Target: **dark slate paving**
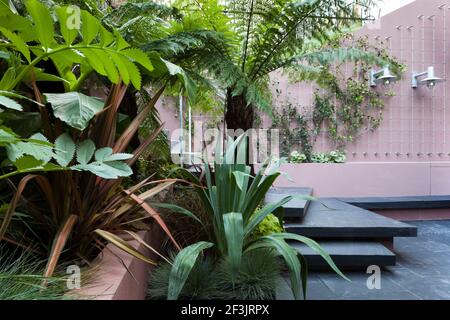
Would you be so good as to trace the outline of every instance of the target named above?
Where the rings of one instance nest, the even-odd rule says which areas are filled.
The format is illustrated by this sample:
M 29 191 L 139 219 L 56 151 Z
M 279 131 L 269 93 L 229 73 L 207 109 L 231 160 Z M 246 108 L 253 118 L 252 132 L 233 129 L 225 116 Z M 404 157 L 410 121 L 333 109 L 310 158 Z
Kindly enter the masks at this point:
M 280 201 L 287 196 L 295 196 L 299 197 L 304 196 L 311 196 L 313 191 L 312 188 L 305 187 L 287 188 L 278 187 L 276 188 L 271 188 L 267 193 L 265 199 L 265 203 L 276 202 Z M 284 210 L 284 217 L 290 219 L 302 219 L 306 215 L 310 201 L 310 200 L 298 198 L 294 198 L 283 206 Z
M 367 209 L 400 209 L 443 208 L 450 208 L 450 195 L 444 195 L 440 196 L 415 196 L 393 197 L 352 197 L 339 198 L 337 199 L 359 207 Z
M 362 271 L 356 272 L 344 272 L 353 282 L 348 282 L 331 272 L 311 272 L 313 290 L 308 293 L 308 298 L 316 300 L 340 299 L 349 300 L 394 300 L 398 299 L 407 300 L 433 300 L 450 299 L 450 241 L 450 221 L 418 221 L 410 223 L 418 227 L 418 238 L 399 238 L 395 240 L 395 252 L 397 256 L 397 265 L 381 268 L 381 289 L 369 290 L 365 284 L 369 275 Z M 292 299 L 288 287 L 280 290 L 279 298 Z
M 379 215 L 332 198 L 321 198 L 309 204 L 308 213 L 301 222 L 288 222 L 284 225 L 287 231 L 315 238 L 349 238 L 353 237 L 374 238 L 385 238 L 402 236 L 407 237 L 411 236 L 414 237 L 417 233 L 417 227 Z
M 380 243 L 369 241 L 360 241 L 356 242 L 352 241 L 317 241 L 332 258 L 334 262 L 340 267 L 347 268 L 366 267 L 370 265 L 388 266 L 395 265 L 396 259 L 395 254 Z M 290 242 L 291 245 L 307 259 L 309 269 L 325 269 L 328 265 L 324 259 L 317 253 L 309 247 L 303 244 L 296 242 Z

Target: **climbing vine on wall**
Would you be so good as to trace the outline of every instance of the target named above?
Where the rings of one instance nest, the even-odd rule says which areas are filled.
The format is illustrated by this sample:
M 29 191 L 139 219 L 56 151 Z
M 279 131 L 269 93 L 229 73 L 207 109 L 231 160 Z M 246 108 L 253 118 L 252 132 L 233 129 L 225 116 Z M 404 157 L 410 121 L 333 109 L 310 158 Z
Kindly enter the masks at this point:
M 293 149 L 302 150 L 302 152 L 306 157 L 306 162 L 311 160 L 313 146 L 312 145 L 312 137 L 310 134 L 308 126 L 309 121 L 304 115 L 300 114 L 296 107 L 289 103 L 288 105 L 273 113 L 272 124 L 272 128 L 276 128 L 280 130 L 279 134 L 280 138 L 280 152 L 281 156 L 287 157 Z
M 347 143 L 354 141 L 364 132 L 376 130 L 382 122 L 385 99 L 396 94 L 382 86 L 371 88 L 369 84 L 369 75 L 372 65 L 364 61 L 356 61 L 351 66 L 343 64 L 330 65 L 332 64 L 316 65 L 319 71 L 315 79 L 318 88 L 314 91 L 313 104 L 311 110 L 299 112 L 300 106 L 286 105 L 273 114 L 273 128 L 280 128 L 281 155 L 287 156 L 292 148 L 296 146 L 310 159 L 314 144 L 319 134 L 324 131 L 337 150 L 344 150 Z M 330 46 L 337 47 L 349 46 L 372 52 L 387 61 L 392 72 L 399 77 L 406 67 L 394 57 L 390 56 L 382 41 L 374 45 L 369 44 L 367 36 L 354 39 L 352 35 L 347 36 L 333 42 Z M 306 80 L 293 69 L 288 69 L 287 73 L 291 82 L 296 82 Z M 277 89 L 277 95 L 282 93 Z M 350 73 L 348 68 L 352 68 Z

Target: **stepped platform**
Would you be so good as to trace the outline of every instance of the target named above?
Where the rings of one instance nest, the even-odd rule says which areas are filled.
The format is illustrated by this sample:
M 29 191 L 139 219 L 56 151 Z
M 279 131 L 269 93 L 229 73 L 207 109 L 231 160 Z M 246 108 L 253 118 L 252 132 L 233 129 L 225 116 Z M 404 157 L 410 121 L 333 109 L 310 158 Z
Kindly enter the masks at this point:
M 339 200 L 358 207 L 371 210 L 407 209 L 433 209 L 450 208 L 450 195 L 443 195 L 439 196 L 414 196 L 392 197 L 354 197 L 336 198 Z
M 366 268 L 371 265 L 386 266 L 391 266 L 396 264 L 396 257 L 394 253 L 378 242 L 368 241 L 361 241 L 357 242 L 347 241 L 319 241 L 319 243 L 332 258 L 335 263 L 338 267 L 349 269 L 352 268 Z M 329 267 L 323 258 L 317 253 L 304 244 L 297 242 L 290 242 L 291 245 L 307 259 L 309 269 L 328 269 Z
M 286 231 L 303 235 L 308 237 L 315 238 L 369 238 L 382 239 L 397 237 L 412 237 L 417 236 L 417 228 L 408 224 L 393 219 L 387 218 L 369 211 L 349 204 L 333 198 L 321 198 L 309 204 L 308 213 L 301 220 L 284 223 Z
M 296 197 L 287 203 L 283 206 L 284 210 L 284 217 L 287 219 L 299 219 L 303 218 L 306 214 L 311 200 L 305 199 L 301 199 L 300 196 L 312 196 L 313 188 L 301 187 L 298 188 L 271 188 L 267 193 L 265 199 L 265 203 L 273 202 L 277 202 L 281 200 L 285 197 L 290 195 Z

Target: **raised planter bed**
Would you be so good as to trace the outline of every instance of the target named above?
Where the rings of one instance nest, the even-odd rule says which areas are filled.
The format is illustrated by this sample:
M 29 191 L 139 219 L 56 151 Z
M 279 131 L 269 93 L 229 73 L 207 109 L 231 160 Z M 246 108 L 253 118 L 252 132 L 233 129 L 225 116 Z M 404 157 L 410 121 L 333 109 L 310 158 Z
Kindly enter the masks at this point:
M 87 285 L 82 284 L 82 288 L 74 293 L 81 299 L 108 300 L 144 300 L 147 293 L 149 275 L 152 268 L 152 266 L 124 252 L 112 244 L 108 244 L 106 248 L 99 255 L 94 262 L 93 270 L 94 274 L 90 277 Z M 163 232 L 158 226 L 152 225 L 151 230 L 138 233 L 149 245 L 155 248 L 160 248 L 163 238 Z M 156 259 L 156 255 L 139 242 L 123 237 L 136 249 L 140 252 L 153 259 Z
M 319 197 L 388 197 L 443 195 L 447 195 L 450 188 L 450 162 L 348 162 L 346 163 L 324 163 L 285 164 L 281 166 L 280 170 L 287 173 L 290 179 L 280 175 L 275 184 L 276 187 L 312 187 L 313 195 Z

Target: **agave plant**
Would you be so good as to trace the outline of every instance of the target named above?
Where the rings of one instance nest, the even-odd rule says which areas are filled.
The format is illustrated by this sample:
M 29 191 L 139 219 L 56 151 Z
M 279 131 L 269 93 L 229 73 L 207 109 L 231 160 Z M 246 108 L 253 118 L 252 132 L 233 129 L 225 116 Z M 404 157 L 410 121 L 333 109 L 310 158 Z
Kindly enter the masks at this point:
M 284 260 L 289 270 L 293 294 L 296 298 L 300 297 L 301 286 L 306 296 L 307 264 L 303 256 L 288 244 L 286 240 L 302 242 L 321 255 L 336 273 L 345 278 L 329 256 L 318 243 L 311 239 L 300 235 L 282 232 L 256 237 L 253 232 L 268 214 L 275 212 L 293 198 L 289 195 L 276 203 L 270 203 L 257 210 L 258 206 L 262 204 L 266 193 L 280 174 L 276 163 L 267 162 L 253 177 L 250 173 L 250 167 L 242 163 L 245 158 L 246 147 L 244 141 L 245 134 L 234 141 L 231 140 L 222 160 L 216 157 L 213 173 L 207 164 L 205 170 L 206 186 L 195 188 L 209 214 L 207 218 L 211 220 L 212 230 L 209 230 L 210 240 L 196 243 L 189 246 L 180 251 L 174 260 L 169 281 L 168 294 L 168 299 L 177 299 L 190 272 L 195 263 L 197 258 L 202 251 L 214 247 L 217 254 L 226 260 L 229 265 L 232 278 L 237 276 L 239 272 L 243 255 L 263 248 L 275 250 Z M 194 175 L 187 173 L 197 186 L 202 185 Z
M 156 53 L 148 54 L 129 46 L 116 29 L 107 30 L 100 21 L 85 11 L 65 6 L 56 8 L 52 15 L 49 9 L 37 0 L 28 0 L 24 3 L 30 16 L 21 16 L 12 10 L 1 9 L 0 30 L 4 41 L 0 42 L 1 58 L 9 66 L 0 81 L 0 90 L 9 91 L 31 88 L 38 107 L 43 130 L 26 140 L 3 128 L 0 132 L 0 146 L 6 147 L 10 161 L 4 169 L 9 170 L 7 177 L 22 173 L 49 171 L 45 175 L 33 174 L 24 175 L 14 188 L 14 195 L 0 223 L 0 241 L 7 241 L 29 249 L 32 243 L 34 251 L 49 255 L 45 276 L 51 276 L 60 258 L 89 260 L 104 246 L 103 237 L 131 253 L 139 255 L 116 234 L 127 231 L 134 236 L 133 230 L 149 228 L 146 219 L 154 219 L 164 230 L 175 246 L 179 247 L 166 225 L 157 212 L 144 201 L 172 185 L 177 180 L 153 181 L 147 179 L 127 189 L 122 187 L 123 177 L 131 174 L 130 168 L 161 131 L 162 125 L 142 140 L 137 147 L 131 149 L 130 142 L 168 85 L 181 82 L 191 98 L 196 90 L 182 68 L 160 58 Z M 129 85 L 141 89 L 143 75 L 160 84 L 149 101 L 122 132 L 117 131 L 117 119 L 120 106 Z M 112 84 L 104 100 L 88 96 L 76 91 L 84 86 L 87 78 L 95 73 Z M 65 93 L 41 93 L 39 81 L 57 81 L 63 84 Z M 57 70 L 57 74 L 46 73 L 40 66 L 45 61 L 51 61 Z M 9 98 L 0 100 L 0 104 L 18 108 Z M 74 15 L 79 14 L 79 28 L 72 27 Z M 29 142 L 41 144 L 38 150 L 24 144 Z M 20 208 L 27 214 L 18 216 L 15 211 Z M 20 219 L 11 225 L 14 216 Z M 53 22 L 53 16 L 58 18 L 58 23 Z

